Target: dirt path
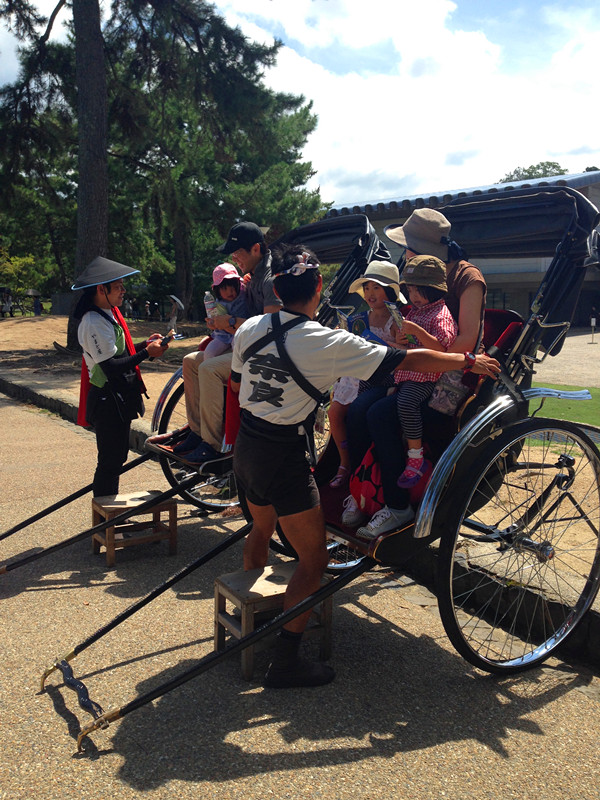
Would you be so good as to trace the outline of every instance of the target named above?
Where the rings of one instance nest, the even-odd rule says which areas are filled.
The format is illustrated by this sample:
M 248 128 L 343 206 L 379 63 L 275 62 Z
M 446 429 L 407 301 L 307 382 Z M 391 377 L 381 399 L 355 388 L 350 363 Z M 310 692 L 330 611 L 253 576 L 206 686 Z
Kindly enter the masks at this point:
M 47 315 L 40 317 L 14 317 L 0 320 L 0 359 L 5 367 L 12 369 L 32 369 L 36 371 L 45 371 L 54 375 L 78 379 L 80 367 L 80 357 L 58 354 L 52 343 L 66 344 L 67 317 Z M 535 381 L 578 386 L 600 388 L 600 331 L 592 337 L 590 329 L 577 329 L 568 336 L 562 351 L 557 357 L 550 357 L 537 367 Z M 201 328 L 195 327 L 190 329 L 191 337 L 173 343 L 161 361 L 143 363 L 143 369 L 146 376 L 161 374 L 161 379 L 180 365 L 184 354 L 196 348 Z M 166 323 L 131 322 L 130 327 L 134 342 L 156 331 L 166 332 Z

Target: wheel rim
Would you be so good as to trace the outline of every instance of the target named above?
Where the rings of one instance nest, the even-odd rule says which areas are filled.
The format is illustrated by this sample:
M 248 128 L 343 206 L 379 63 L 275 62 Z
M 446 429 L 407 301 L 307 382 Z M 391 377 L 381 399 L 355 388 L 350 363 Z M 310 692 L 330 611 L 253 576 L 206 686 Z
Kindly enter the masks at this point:
M 545 659 L 574 629 L 595 599 L 600 579 L 599 531 L 600 527 L 599 460 L 597 449 L 585 435 L 566 423 L 546 421 L 546 427 L 529 419 L 513 436 L 505 437 L 495 455 L 479 468 L 473 489 L 467 496 L 446 562 L 444 581 L 448 594 L 439 606 L 449 636 L 462 654 L 477 666 L 494 671 L 525 669 Z
M 208 475 L 199 478 L 199 483 L 192 489 L 180 492 L 181 497 L 187 502 L 201 508 L 217 511 L 237 506 L 239 504 L 237 488 L 233 471 L 231 468 L 220 475 Z M 180 384 L 174 391 L 168 401 L 159 423 L 159 433 L 163 433 L 180 428 L 187 424 L 187 416 L 185 406 L 184 385 Z M 164 473 L 171 486 L 175 487 L 198 471 L 166 456 L 160 456 L 160 462 Z

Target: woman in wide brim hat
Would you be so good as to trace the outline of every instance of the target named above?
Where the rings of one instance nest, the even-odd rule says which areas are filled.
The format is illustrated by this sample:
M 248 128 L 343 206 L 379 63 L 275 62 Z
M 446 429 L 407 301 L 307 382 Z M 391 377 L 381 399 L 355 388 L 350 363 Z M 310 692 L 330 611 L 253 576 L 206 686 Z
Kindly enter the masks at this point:
M 157 357 L 164 353 L 161 334 L 156 333 L 134 346 L 125 321 L 119 310 L 125 296 L 124 279 L 140 271 L 102 257 L 96 257 L 72 285 L 73 290 L 83 289 L 83 294 L 76 306 L 74 316 L 79 320 L 78 337 L 83 353 L 80 399 L 78 423 L 92 425 L 95 429 L 98 454 L 97 465 L 93 481 L 93 497 L 118 494 L 119 476 L 128 454 L 130 425 L 132 420 L 144 413 L 142 394 L 145 390 L 139 371 L 139 364 L 148 357 Z
M 394 242 L 405 248 L 407 262 L 413 257 L 419 255 L 430 255 L 440 259 L 446 264 L 446 279 L 448 287 L 446 302 L 458 326 L 459 334 L 450 352 L 461 352 L 470 351 L 475 348 L 482 327 L 486 293 L 486 283 L 480 270 L 468 262 L 466 254 L 458 244 L 451 239 L 451 223 L 442 213 L 434 209 L 424 208 L 415 210 L 403 225 L 389 225 L 384 230 L 385 235 Z
M 415 210 L 403 225 L 394 225 L 384 228 L 386 236 L 406 249 L 406 264 L 417 255 L 438 257 L 445 264 L 447 289 L 446 303 L 458 327 L 458 335 L 447 351 L 453 353 L 470 353 L 476 349 L 483 323 L 486 291 L 485 279 L 479 269 L 468 262 L 460 246 L 450 238 L 451 224 L 445 216 L 435 209 L 424 208 Z M 374 442 L 382 474 L 386 476 L 383 487 L 385 506 L 367 525 L 369 536 L 375 537 L 395 528 L 408 509 L 410 499 L 408 490 L 397 486 L 397 479 L 405 469 L 405 453 L 398 443 L 402 441 L 403 432 L 396 413 L 396 399 L 392 394 L 369 404 L 364 392 L 350 408 L 348 414 L 348 445 L 352 455 L 351 468 L 358 467 L 368 441 Z

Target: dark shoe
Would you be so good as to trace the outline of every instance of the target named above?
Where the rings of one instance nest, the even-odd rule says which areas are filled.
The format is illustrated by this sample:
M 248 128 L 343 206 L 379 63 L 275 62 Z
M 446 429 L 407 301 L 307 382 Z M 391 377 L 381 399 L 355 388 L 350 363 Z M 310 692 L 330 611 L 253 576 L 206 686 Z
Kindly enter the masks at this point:
M 204 442 L 201 437 L 194 432 L 190 430 L 187 436 L 179 443 L 173 447 L 172 451 L 176 454 L 182 454 L 190 452 Z
M 201 440 L 200 444 L 195 449 L 190 452 L 185 454 L 183 457 L 186 462 L 194 465 L 198 465 L 211 460 L 219 458 L 222 454 L 217 452 L 211 445 Z
M 278 688 L 311 687 L 325 685 L 331 682 L 335 677 L 335 672 L 333 668 L 322 662 L 311 662 L 302 658 L 297 658 L 293 663 L 285 665 L 277 665 L 274 660 L 268 668 L 262 685 L 267 688 Z

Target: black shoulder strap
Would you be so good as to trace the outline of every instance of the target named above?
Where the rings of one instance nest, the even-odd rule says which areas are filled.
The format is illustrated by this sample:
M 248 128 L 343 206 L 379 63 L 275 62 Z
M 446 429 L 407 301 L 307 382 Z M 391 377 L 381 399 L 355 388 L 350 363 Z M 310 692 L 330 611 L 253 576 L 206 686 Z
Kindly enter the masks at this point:
M 284 345 L 283 336 L 284 327 L 280 322 L 278 312 L 271 315 L 275 337 L 275 341 L 279 356 L 300 388 L 320 405 L 326 401 L 328 395 L 321 392 L 308 381 L 302 374 L 291 359 Z
M 273 326 L 271 330 L 266 334 L 247 348 L 242 354 L 241 358 L 243 363 L 262 349 L 268 344 L 275 340 L 278 336 L 282 336 L 286 332 L 304 321 L 302 317 L 296 317 L 281 325 L 278 314 L 271 314 L 271 321 L 273 321 L 273 317 L 276 316 L 279 324 L 278 330 Z
M 114 327 L 120 327 L 114 318 L 109 315 L 102 309 L 93 304 L 89 310 L 97 313 L 111 323 Z

